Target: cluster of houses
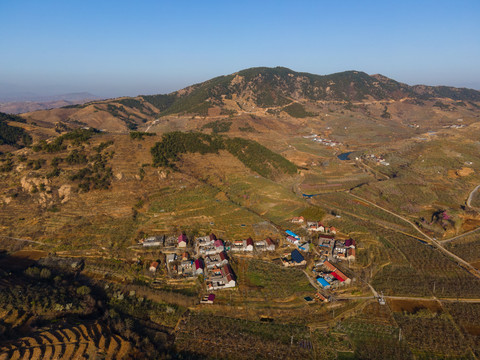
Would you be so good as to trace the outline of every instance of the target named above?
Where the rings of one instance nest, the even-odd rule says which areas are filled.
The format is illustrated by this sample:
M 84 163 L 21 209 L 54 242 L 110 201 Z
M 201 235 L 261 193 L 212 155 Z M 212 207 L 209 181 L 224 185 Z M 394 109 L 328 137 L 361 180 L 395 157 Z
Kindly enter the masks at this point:
M 350 238 L 345 240 L 341 240 L 337 239 L 332 235 L 321 234 L 318 238 L 318 250 L 322 259 L 338 260 L 342 260 L 355 261 L 356 255 L 356 241 Z
M 330 262 L 328 260 L 315 264 L 313 271 L 314 275 L 315 273 L 317 283 L 323 288 L 326 289 L 335 288 L 343 285 L 347 285 L 351 283 L 351 279 Z
M 316 253 L 320 255 L 322 259 L 339 260 L 345 260 L 354 261 L 356 256 L 356 241 L 350 238 L 343 240 L 335 239 L 335 232 L 319 234 L 317 245 L 303 239 L 298 235 L 290 230 L 286 230 L 286 242 L 296 246 L 298 250 L 305 252 L 309 252 L 314 248 Z
M 252 238 L 250 237 L 245 240 L 236 240 L 230 245 L 229 250 L 236 252 L 253 252 L 254 250 L 262 252 L 265 251 L 275 251 L 275 244 L 272 239 L 268 237 L 266 239 L 254 242 Z
M 304 136 L 304 138 L 308 138 L 315 142 L 319 143 L 326 146 L 330 146 L 332 147 L 339 146 L 343 145 L 340 142 L 325 138 L 320 137 L 317 135 L 310 135 L 308 136 Z
M 451 125 L 446 125 L 442 127 L 444 128 L 459 129 L 463 128 L 467 125 L 463 124 L 459 124 L 461 125 L 455 124 Z
M 307 221 L 302 217 L 291 218 L 291 222 L 297 224 L 304 224 L 304 228 L 309 232 L 317 234 L 312 242 L 305 241 L 299 236 L 291 230 L 286 230 L 286 241 L 296 246 L 289 257 L 285 256 L 282 261 L 285 266 L 292 266 L 303 265 L 307 264 L 301 252 L 313 252 L 320 257 L 313 269 L 317 283 L 325 289 L 335 288 L 342 285 L 349 284 L 352 280 L 331 263 L 345 260 L 354 261 L 356 254 L 356 241 L 350 238 L 346 239 L 336 239 L 337 229 L 332 226 L 327 226 L 315 221 Z
M 185 234 L 181 234 L 179 237 L 173 236 L 168 236 L 164 235 L 158 236 L 153 236 L 140 240 L 139 243 L 144 247 L 157 247 L 174 248 L 178 247 L 179 248 L 186 248 L 187 244 L 187 238 Z
M 164 247 L 165 263 L 168 274 L 172 277 L 194 278 L 202 275 L 208 291 L 231 288 L 237 285 L 236 276 L 229 263 L 228 252 L 241 253 L 276 251 L 276 244 L 271 238 L 255 241 L 250 237 L 246 239 L 225 242 L 213 234 L 189 239 L 184 233 L 177 236 L 160 236 L 148 237 L 140 242 L 143 247 Z M 315 264 L 313 270 L 316 280 L 321 287 L 325 289 L 335 288 L 348 283 L 352 280 L 331 263 L 343 260 L 355 260 L 355 252 L 356 246 L 354 239 L 336 239 L 337 229 L 332 226 L 327 226 L 315 221 L 307 221 L 302 217 L 298 217 L 291 220 L 294 224 L 303 224 L 305 229 L 315 235 L 312 240 L 308 241 L 290 230 L 286 230 L 285 241 L 295 246 L 291 252 L 285 253 L 281 259 L 283 265 L 288 267 L 305 266 L 307 262 L 303 253 L 314 252 L 316 259 L 320 254 L 320 259 Z M 153 261 L 150 267 L 151 273 L 156 273 L 161 261 Z M 205 303 L 212 303 L 214 298 L 207 296 L 201 301 Z M 316 300 L 327 301 L 322 298 Z
M 318 232 L 330 234 L 335 234 L 337 233 L 337 229 L 335 227 L 331 226 L 326 226 L 321 223 L 317 221 L 308 221 L 302 216 L 298 217 L 293 217 L 291 220 L 292 223 L 299 224 L 305 224 L 307 231 L 314 232 Z
M 260 252 L 271 251 L 275 251 L 276 245 L 270 237 L 256 242 L 251 238 L 243 240 L 237 240 L 232 243 L 226 244 L 213 233 L 207 236 L 197 237 L 191 241 L 182 233 L 178 237 L 165 235 L 148 237 L 139 242 L 144 247 L 163 247 L 165 254 L 165 263 L 168 274 L 172 277 L 192 278 L 194 277 L 203 276 L 208 290 L 215 290 L 236 287 L 236 277 L 229 263 L 227 251 L 240 252 L 252 252 L 255 250 Z M 151 263 L 149 270 L 154 274 L 157 272 L 160 262 L 155 261 Z M 191 254 L 186 250 L 188 249 L 193 253 Z
M 213 233 L 207 236 L 199 237 L 195 239 L 195 249 L 197 257 L 198 267 L 200 269 L 198 275 L 203 275 L 208 290 L 215 290 L 236 287 L 236 277 L 229 263 L 228 257 L 225 250 L 225 244 L 221 239 L 217 239 L 216 235 Z
M 386 161 L 386 160 L 383 156 L 379 156 L 372 154 L 368 155 L 362 155 L 359 159 L 357 156 L 356 160 L 362 159 L 370 161 L 374 161 L 376 164 L 385 166 L 389 166 L 390 164 L 390 163 Z

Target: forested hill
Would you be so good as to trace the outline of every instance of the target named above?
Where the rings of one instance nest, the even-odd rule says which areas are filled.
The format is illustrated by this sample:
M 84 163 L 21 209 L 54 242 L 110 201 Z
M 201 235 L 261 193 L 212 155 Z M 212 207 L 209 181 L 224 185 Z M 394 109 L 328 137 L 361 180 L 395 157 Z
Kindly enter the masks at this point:
M 442 86 L 435 87 L 422 85 L 410 86 L 393 80 L 381 75 L 371 75 L 358 71 L 348 71 L 327 75 L 319 75 L 298 72 L 282 67 L 271 68 L 261 67 L 243 70 L 233 74 L 219 77 L 186 88 L 168 95 L 143 96 L 142 99 L 157 107 L 162 115 L 178 113 L 198 113 L 215 105 L 220 106 L 224 105 L 233 99 L 243 99 L 254 102 L 256 106 L 263 108 L 283 106 L 298 100 L 307 101 L 360 101 L 369 99 L 378 100 L 398 100 L 404 98 L 411 98 L 419 100 L 424 100 L 436 98 L 448 98 L 460 101 L 480 101 L 480 92 L 475 90 Z

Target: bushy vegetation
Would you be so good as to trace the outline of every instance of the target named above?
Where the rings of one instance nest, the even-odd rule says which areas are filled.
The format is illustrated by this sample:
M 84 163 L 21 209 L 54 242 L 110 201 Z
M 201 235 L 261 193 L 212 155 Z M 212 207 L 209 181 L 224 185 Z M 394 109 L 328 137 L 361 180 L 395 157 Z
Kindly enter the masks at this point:
M 304 107 L 304 106 L 298 103 L 294 103 L 292 104 L 287 106 L 282 109 L 282 110 L 286 112 L 291 116 L 297 118 L 303 118 L 313 116 L 315 116 L 315 114 L 310 112 L 307 112 Z
M 73 131 L 57 137 L 52 142 L 48 143 L 43 140 L 33 146 L 33 150 L 37 152 L 41 151 L 49 153 L 53 153 L 61 151 L 66 149 L 65 141 L 71 141 L 72 145 L 79 145 L 83 143 L 88 141 L 93 135 L 99 132 L 98 130 L 91 128 L 87 129 L 77 129 Z
M 114 141 L 112 140 L 108 140 L 110 141 L 102 142 L 97 146 L 93 148 L 97 153 L 99 153 L 103 151 L 106 148 L 114 144 Z
M 113 116 L 119 119 L 124 122 L 129 130 L 136 130 L 138 126 L 136 122 L 132 119 L 127 110 L 121 105 L 118 106 L 113 104 L 107 104 L 107 108 L 106 111 L 110 113 Z
M 435 107 L 437 107 L 441 109 L 442 110 L 448 110 L 450 109 L 450 105 L 442 103 L 441 101 L 437 101 L 432 105 Z
M 157 135 L 155 133 L 151 133 L 136 131 L 131 131 L 130 133 L 130 137 L 131 139 L 144 140 L 142 139 L 146 136 L 153 136 Z
M 19 116 L 2 113 L 0 111 L 0 145 L 5 144 L 14 146 L 18 148 L 32 144 L 32 139 L 30 135 L 22 128 L 14 126 L 8 125 L 8 121 L 13 121 L 25 123 L 25 119 L 24 119 Z
M 168 95 L 143 95 L 142 98 L 147 102 L 148 102 L 154 106 L 161 112 L 165 111 L 167 109 L 173 104 L 176 99 L 176 97 L 173 93 Z
M 46 162 L 46 160 L 44 159 L 37 159 L 33 160 L 28 160 L 26 163 L 27 168 L 30 169 L 37 170 L 41 168 Z
M 71 165 L 78 164 L 84 164 L 88 162 L 87 157 L 84 153 L 76 149 L 73 149 L 70 153 L 65 159 L 67 163 Z
M 173 167 L 173 163 L 179 159 L 177 155 L 187 153 L 193 153 L 197 152 L 202 154 L 213 153 L 218 153 L 219 150 L 226 150 L 236 157 L 250 169 L 265 177 L 272 177 L 279 172 L 291 174 L 296 173 L 296 166 L 280 155 L 275 153 L 254 141 L 240 138 L 233 138 L 233 139 L 199 133 L 170 132 L 163 135 L 162 141 L 157 143 L 151 150 L 153 161 L 155 166 L 168 166 Z
M 0 112 L 0 122 L 13 122 L 26 123 L 26 119 L 18 115 L 3 113 L 4 112 Z
M 80 182 L 78 186 L 80 190 L 87 192 L 94 189 L 108 189 L 111 183 L 111 179 L 113 176 L 112 168 L 108 166 L 108 155 L 98 153 L 90 159 L 94 163 L 86 166 L 86 167 L 79 170 L 70 176 L 70 180 Z
M 140 112 L 147 115 L 153 115 L 153 112 L 148 108 L 143 105 L 142 102 L 136 99 L 132 98 L 125 98 L 127 99 L 123 99 L 116 101 L 119 103 L 125 106 L 136 109 Z
M 51 317 L 53 313 L 63 317 L 70 314 L 86 315 L 91 313 L 95 304 L 90 294 L 80 293 L 76 291 L 81 285 L 77 283 L 68 275 L 56 275 L 48 268 L 34 266 L 26 269 L 23 275 L 13 275 L 9 280 L 12 286 L 2 287 L 0 294 L 0 309 L 3 313 L 9 311 L 13 319 L 17 313 L 17 318 L 15 322 L 11 323 L 0 317 L 0 338 L 15 337 L 28 320 L 37 316 Z
M 208 123 L 202 126 L 202 130 L 207 129 L 211 129 L 213 134 L 222 133 L 228 132 L 230 130 L 232 122 L 230 121 L 221 120 L 217 120 Z
M 256 103 L 260 106 L 264 107 L 275 106 L 280 106 L 285 105 L 291 102 L 292 101 L 283 96 L 278 94 L 274 91 L 265 90 L 263 91 L 258 93 L 256 97 Z
M 14 166 L 14 162 L 12 158 L 11 157 L 7 157 L 0 160 L 2 162 L 0 166 L 0 172 L 9 172 L 13 170 Z
M 274 177 L 277 172 L 292 174 L 296 173 L 297 169 L 295 165 L 279 154 L 273 152 L 267 148 L 252 140 L 251 140 L 241 138 L 225 139 L 226 148 L 230 153 L 238 158 L 247 167 L 261 175 L 268 178 Z

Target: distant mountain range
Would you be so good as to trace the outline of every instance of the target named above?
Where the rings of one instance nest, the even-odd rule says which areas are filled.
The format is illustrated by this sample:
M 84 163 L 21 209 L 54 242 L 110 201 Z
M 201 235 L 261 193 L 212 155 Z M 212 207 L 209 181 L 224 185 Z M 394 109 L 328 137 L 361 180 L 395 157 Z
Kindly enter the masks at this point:
M 400 101 L 416 105 L 435 100 L 447 100 L 451 102 L 480 102 L 480 91 L 469 89 L 444 86 L 409 85 L 395 81 L 382 75 L 369 75 L 360 71 L 348 71 L 326 75 L 318 75 L 299 72 L 283 67 L 270 68 L 258 67 L 244 70 L 228 75 L 220 76 L 204 82 L 187 87 L 169 94 L 144 95 L 89 102 L 78 106 L 67 104 L 69 111 L 57 112 L 54 119 L 62 121 L 73 120 L 96 127 L 114 130 L 135 129 L 142 124 L 160 117 L 174 114 L 183 115 L 231 115 L 245 113 L 255 113 L 259 115 L 278 114 L 283 113 L 295 117 L 306 117 L 315 115 L 315 107 L 320 106 L 322 102 L 340 102 L 345 104 L 374 101 Z M 48 114 L 43 114 L 37 119 L 48 121 Z M 77 99 L 91 94 L 75 95 Z M 108 125 L 116 121 L 118 126 Z M 470 103 L 471 107 L 479 105 Z
M 56 108 L 69 105 L 82 104 L 89 101 L 101 99 L 97 96 L 86 92 L 72 93 L 48 96 L 44 96 L 28 92 L 9 92 L 4 89 L 0 91 L 0 112 L 16 114 L 46 109 Z

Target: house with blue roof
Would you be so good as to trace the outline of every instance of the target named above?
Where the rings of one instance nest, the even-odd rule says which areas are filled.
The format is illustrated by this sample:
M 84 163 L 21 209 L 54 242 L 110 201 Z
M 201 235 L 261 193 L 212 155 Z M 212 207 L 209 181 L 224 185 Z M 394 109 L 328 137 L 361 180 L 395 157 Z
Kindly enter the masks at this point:
M 319 277 L 316 279 L 317 281 L 322 287 L 327 289 L 330 288 L 330 283 L 322 277 Z
M 286 230 L 286 234 L 295 238 L 299 240 L 301 239 L 300 236 L 299 236 L 293 232 L 289 230 Z

